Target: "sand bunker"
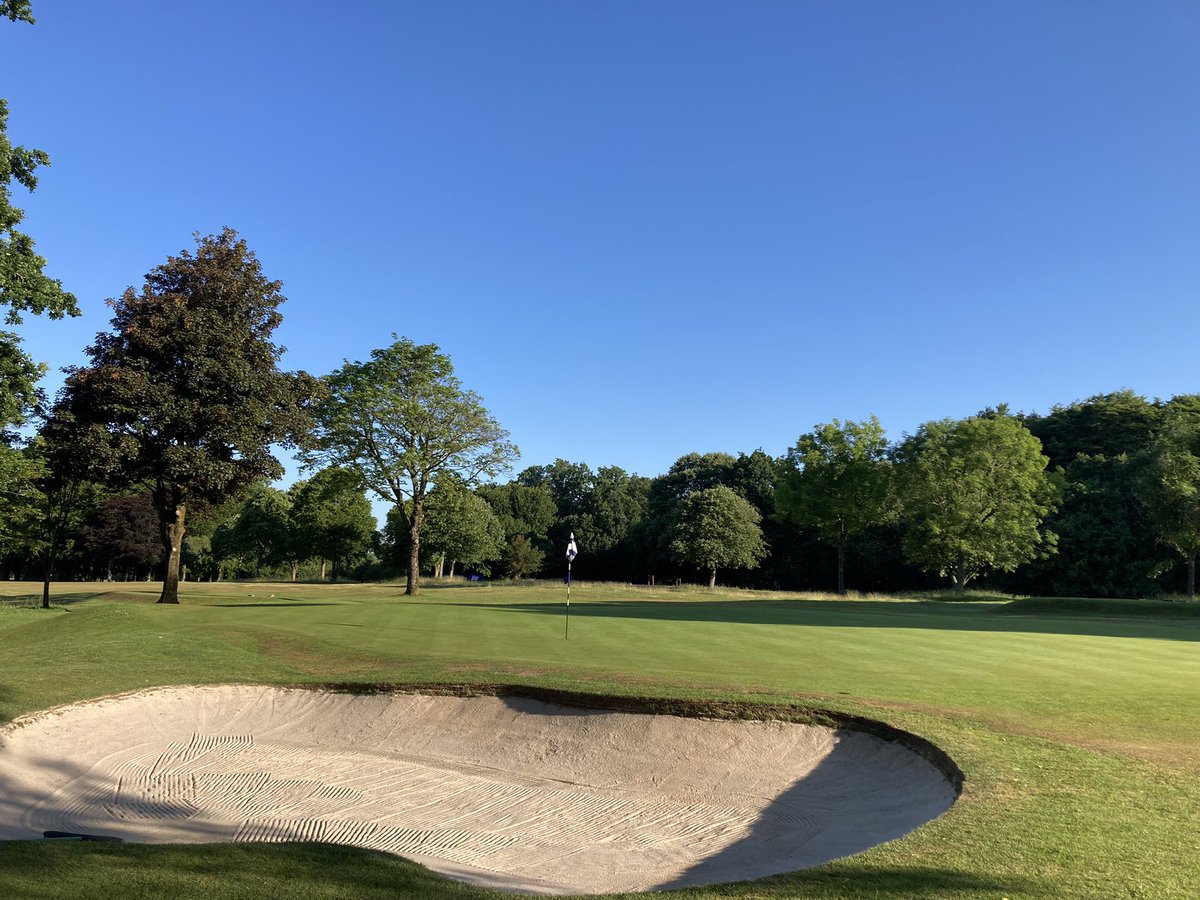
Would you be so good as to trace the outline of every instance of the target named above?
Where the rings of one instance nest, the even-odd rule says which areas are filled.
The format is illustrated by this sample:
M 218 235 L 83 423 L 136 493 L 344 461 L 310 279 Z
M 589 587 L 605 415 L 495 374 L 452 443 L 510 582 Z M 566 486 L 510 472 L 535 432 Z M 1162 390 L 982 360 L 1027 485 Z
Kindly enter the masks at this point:
M 643 890 L 746 879 L 812 866 L 903 835 L 949 808 L 956 791 L 942 771 L 904 745 L 861 733 L 775 722 L 737 722 L 580 710 L 517 698 L 464 698 L 399 694 L 363 696 L 245 686 L 161 689 L 77 705 L 16 721 L 0 735 L 0 838 L 33 839 L 46 830 L 84 831 L 146 842 L 326 841 L 397 853 L 465 881 L 528 892 L 587 893 Z

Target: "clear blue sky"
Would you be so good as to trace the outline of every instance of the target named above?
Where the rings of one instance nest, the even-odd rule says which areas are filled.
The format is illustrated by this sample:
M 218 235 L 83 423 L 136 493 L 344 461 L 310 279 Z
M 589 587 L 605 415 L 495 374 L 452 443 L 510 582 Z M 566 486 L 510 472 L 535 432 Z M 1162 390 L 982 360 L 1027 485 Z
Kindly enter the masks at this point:
M 52 274 L 78 295 L 85 316 L 73 322 L 26 322 L 26 350 L 55 367 L 84 362 L 83 349 L 109 322 L 103 302 L 203 234 L 231 225 L 245 235 L 270 277 L 284 281 L 286 366 L 322 374 L 401 335 L 440 345 L 523 450 L 521 467 L 562 458 L 657 475 L 687 451 L 783 451 L 818 422 L 878 415 L 893 439 L 929 419 L 965 416 L 1000 402 L 1029 412 L 1124 387 L 1158 397 L 1196 391 L 1200 239 L 1200 4 L 1189 2 L 892 2 L 328 2 L 245 0 L 34 0 L 37 26 L 0 23 L 0 94 L 9 100 L 13 142 L 48 150 L 54 161 L 34 195 L 15 194 Z

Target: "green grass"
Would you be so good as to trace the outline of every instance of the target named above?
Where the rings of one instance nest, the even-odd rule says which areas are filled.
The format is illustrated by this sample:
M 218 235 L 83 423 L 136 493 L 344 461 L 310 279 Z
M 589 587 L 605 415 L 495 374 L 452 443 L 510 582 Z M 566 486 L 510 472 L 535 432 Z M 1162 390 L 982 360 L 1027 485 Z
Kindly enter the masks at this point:
M 1200 604 L 999 598 L 982 594 L 946 603 L 941 595 L 844 599 L 810 595 L 576 584 L 572 593 L 570 640 L 564 640 L 563 586 L 536 584 L 428 587 L 417 600 L 404 599 L 401 585 L 184 585 L 180 607 L 156 607 L 157 585 L 59 585 L 53 611 L 31 606 L 40 586 L 0 584 L 0 720 L 66 702 L 154 685 L 188 683 L 420 682 L 507 683 L 595 693 L 816 706 L 880 719 L 929 739 L 950 753 L 966 774 L 965 794 L 948 814 L 899 841 L 824 867 L 747 884 L 678 892 L 679 897 L 1192 897 L 1200 880 L 1200 669 Z M 158 896 L 189 897 L 499 897 L 448 881 L 395 858 L 354 849 L 308 846 L 123 847 L 0 843 L 0 896 L 26 897 Z

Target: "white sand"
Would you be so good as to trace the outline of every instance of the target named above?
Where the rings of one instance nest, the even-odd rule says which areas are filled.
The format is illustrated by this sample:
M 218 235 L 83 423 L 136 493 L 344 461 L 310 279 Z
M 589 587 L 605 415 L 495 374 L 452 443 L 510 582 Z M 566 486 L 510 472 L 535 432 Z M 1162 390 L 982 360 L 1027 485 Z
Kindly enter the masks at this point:
M 898 837 L 945 811 L 954 802 L 955 790 L 938 768 L 902 745 L 859 733 L 775 722 L 736 722 L 578 710 L 513 698 L 458 698 L 400 694 L 364 696 L 246 686 L 160 689 L 76 705 L 21 719 L 0 732 L 0 839 L 35 839 L 45 830 L 83 831 L 145 842 L 321 840 L 397 853 L 465 881 L 530 892 L 585 893 L 641 890 L 746 879 L 815 865 Z

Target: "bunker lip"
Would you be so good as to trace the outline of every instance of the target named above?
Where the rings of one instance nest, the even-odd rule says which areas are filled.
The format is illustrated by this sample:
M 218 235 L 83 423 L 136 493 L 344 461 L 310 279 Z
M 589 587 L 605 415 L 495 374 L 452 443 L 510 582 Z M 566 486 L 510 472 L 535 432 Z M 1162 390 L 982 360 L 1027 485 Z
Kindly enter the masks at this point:
M 462 881 L 530 893 L 608 893 L 746 880 L 820 864 L 901 836 L 948 809 L 962 790 L 963 773 L 948 755 L 926 740 L 874 720 L 823 710 L 784 705 L 586 694 L 510 684 L 390 684 L 166 687 L 103 698 L 24 716 L 0 729 L 0 838 L 35 838 L 44 830 L 97 831 L 143 842 L 324 841 L 398 853 Z

